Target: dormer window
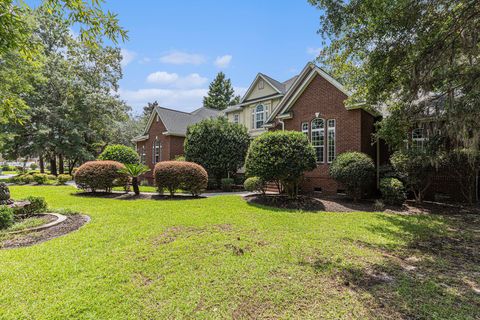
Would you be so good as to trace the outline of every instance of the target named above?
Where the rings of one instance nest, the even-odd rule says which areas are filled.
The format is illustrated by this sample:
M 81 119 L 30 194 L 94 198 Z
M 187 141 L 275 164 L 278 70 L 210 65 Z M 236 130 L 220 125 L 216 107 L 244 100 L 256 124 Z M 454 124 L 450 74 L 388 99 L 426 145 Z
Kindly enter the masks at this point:
M 264 89 L 264 82 L 261 78 L 258 82 L 258 89 L 260 90 Z

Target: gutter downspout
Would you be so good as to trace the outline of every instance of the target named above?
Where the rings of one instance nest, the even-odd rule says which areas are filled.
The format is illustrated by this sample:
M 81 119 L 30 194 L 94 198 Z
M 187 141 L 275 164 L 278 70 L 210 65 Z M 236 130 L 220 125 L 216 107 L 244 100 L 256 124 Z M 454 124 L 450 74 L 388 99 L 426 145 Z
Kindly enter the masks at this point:
M 282 131 L 286 130 L 285 129 L 285 124 L 283 120 L 282 119 L 278 119 L 279 123 L 281 123 L 282 127 Z

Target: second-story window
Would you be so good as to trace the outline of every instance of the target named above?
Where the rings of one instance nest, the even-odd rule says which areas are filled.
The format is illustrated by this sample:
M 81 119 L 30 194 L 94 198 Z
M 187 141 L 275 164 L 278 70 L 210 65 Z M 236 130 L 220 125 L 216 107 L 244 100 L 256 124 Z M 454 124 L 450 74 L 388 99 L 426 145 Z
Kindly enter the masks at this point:
M 252 109 L 252 129 L 258 129 L 262 128 L 264 124 L 268 117 L 268 106 L 266 105 L 260 104 L 256 106 L 256 107 Z
M 308 122 L 303 122 L 301 125 L 301 129 L 302 133 L 304 133 L 307 137 L 308 140 L 309 136 L 309 126 Z
M 237 124 L 239 123 L 239 114 L 234 114 L 233 117 L 233 122 Z
M 323 163 L 324 161 L 325 134 L 325 124 L 324 120 L 320 118 L 317 118 L 311 121 L 311 143 L 315 150 L 317 161 L 319 163 Z

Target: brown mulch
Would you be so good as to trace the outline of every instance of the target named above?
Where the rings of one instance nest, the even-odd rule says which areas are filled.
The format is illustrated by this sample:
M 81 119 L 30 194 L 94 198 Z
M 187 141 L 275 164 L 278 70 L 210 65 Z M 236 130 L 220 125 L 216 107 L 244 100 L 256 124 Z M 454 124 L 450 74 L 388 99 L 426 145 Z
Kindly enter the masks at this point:
M 67 220 L 61 223 L 50 228 L 38 231 L 22 234 L 16 234 L 6 238 L 7 239 L 0 240 L 0 249 L 8 249 L 31 246 L 32 245 L 47 241 L 51 239 L 59 237 L 74 231 L 78 229 L 90 220 L 89 216 L 79 215 L 71 215 L 67 216 Z
M 83 197 L 104 198 L 120 200 L 183 200 L 202 199 L 207 197 L 201 196 L 192 196 L 188 194 L 179 194 L 172 196 L 166 194 L 162 195 L 149 193 L 142 193 L 138 196 L 133 193 L 113 192 L 112 193 L 100 192 L 93 193 L 89 192 L 76 192 L 71 194 L 74 196 Z
M 344 196 L 323 196 L 317 197 L 301 196 L 296 200 L 289 200 L 285 195 L 251 195 L 244 197 L 248 203 L 255 205 L 259 205 L 283 209 L 310 211 L 343 212 L 376 212 L 379 210 L 374 207 L 374 200 L 360 200 L 356 202 L 349 198 Z M 458 214 L 480 214 L 480 207 L 471 207 L 458 204 L 448 204 L 432 202 L 425 202 L 419 205 L 412 201 L 407 201 L 403 206 L 397 206 L 385 205 L 384 212 L 407 214 L 423 214 L 427 213 L 444 214 L 449 214 L 453 213 Z

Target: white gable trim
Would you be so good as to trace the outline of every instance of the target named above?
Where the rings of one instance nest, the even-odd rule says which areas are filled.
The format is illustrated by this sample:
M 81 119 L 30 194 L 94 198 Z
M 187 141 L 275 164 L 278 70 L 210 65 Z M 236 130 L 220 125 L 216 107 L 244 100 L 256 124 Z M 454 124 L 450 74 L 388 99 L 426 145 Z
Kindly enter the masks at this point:
M 243 103 L 245 100 L 254 89 L 257 82 L 259 78 L 261 78 L 270 86 L 277 92 L 280 94 L 282 94 L 282 92 L 277 89 L 269 80 L 265 78 L 262 74 L 258 73 L 254 80 L 249 87 L 247 91 L 242 98 L 240 102 L 241 103 Z
M 160 119 L 161 119 L 159 114 L 158 113 L 156 108 L 154 108 L 154 109 L 150 116 L 144 131 L 144 135 L 147 134 L 150 129 L 151 126 L 156 115 L 158 115 Z M 163 119 L 162 122 L 163 124 Z

